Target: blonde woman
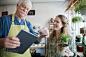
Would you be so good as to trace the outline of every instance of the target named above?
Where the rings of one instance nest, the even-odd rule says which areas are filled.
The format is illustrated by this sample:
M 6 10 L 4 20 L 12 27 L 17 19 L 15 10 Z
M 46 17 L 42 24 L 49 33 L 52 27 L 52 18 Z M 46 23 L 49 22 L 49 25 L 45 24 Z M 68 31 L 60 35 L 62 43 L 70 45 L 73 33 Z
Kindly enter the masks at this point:
M 60 15 L 56 16 L 56 17 L 53 24 L 53 30 L 48 39 L 47 40 L 47 48 L 45 49 L 47 49 L 46 53 L 46 57 L 60 57 L 60 55 L 58 55 L 58 50 L 57 45 L 58 47 L 58 41 L 59 35 L 63 33 L 67 35 L 69 35 L 70 32 L 69 27 L 68 21 L 66 17 L 63 15 Z M 64 55 L 67 56 L 74 56 L 74 54 L 75 53 L 71 52 L 68 48 L 65 52 L 69 54 L 70 55 Z

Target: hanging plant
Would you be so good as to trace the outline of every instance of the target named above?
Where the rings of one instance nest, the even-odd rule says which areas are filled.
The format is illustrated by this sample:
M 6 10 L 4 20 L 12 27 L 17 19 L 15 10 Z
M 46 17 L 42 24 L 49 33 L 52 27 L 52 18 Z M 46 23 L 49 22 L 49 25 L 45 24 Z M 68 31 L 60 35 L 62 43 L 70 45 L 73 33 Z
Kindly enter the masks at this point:
M 72 18 L 72 23 L 80 22 L 84 22 L 83 21 L 82 17 L 78 16 Z
M 74 5 L 76 5 L 74 10 L 76 14 L 77 12 L 80 13 L 82 12 L 80 11 L 86 11 L 86 0 L 77 0 L 78 2 Z

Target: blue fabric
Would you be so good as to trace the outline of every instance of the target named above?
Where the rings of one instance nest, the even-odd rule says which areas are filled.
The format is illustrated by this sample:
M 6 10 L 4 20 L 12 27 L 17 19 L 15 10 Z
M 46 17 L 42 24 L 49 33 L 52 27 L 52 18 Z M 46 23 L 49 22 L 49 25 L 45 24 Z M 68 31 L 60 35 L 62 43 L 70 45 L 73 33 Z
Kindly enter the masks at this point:
M 0 17 L 0 39 L 3 38 L 7 37 L 9 32 L 10 26 L 11 28 L 12 18 L 12 13 L 11 15 L 7 15 Z M 25 19 L 26 23 L 27 26 L 30 32 L 37 36 L 39 34 L 35 32 L 34 32 L 33 28 L 30 22 Z M 24 20 L 23 18 L 21 21 L 22 22 L 19 22 L 19 18 L 15 16 L 14 23 L 16 25 L 25 25 Z M 37 40 L 36 43 L 39 43 Z

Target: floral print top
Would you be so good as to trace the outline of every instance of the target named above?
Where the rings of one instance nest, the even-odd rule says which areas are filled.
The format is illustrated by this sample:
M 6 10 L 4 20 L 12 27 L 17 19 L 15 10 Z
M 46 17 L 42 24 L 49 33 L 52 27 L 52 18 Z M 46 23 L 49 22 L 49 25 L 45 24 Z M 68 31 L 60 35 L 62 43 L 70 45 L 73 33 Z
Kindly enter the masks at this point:
M 59 51 L 58 50 L 58 39 L 57 41 L 56 37 L 52 38 L 48 38 L 47 40 L 46 53 L 45 57 L 60 57 L 62 56 L 58 55 Z

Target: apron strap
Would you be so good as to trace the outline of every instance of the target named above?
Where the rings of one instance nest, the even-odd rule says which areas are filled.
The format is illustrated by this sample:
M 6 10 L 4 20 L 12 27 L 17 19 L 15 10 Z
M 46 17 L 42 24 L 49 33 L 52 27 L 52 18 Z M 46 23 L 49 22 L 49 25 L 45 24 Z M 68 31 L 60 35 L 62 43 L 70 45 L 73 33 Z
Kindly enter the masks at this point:
M 15 15 L 14 13 L 12 16 L 12 25 L 14 25 L 14 21 Z M 24 18 L 25 27 L 26 26 L 26 22 Z
M 25 27 L 26 26 L 26 22 L 24 18 Z
M 14 26 L 14 18 L 15 14 L 13 14 L 12 17 L 12 23 Z

